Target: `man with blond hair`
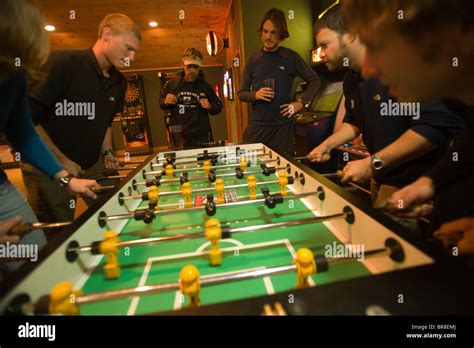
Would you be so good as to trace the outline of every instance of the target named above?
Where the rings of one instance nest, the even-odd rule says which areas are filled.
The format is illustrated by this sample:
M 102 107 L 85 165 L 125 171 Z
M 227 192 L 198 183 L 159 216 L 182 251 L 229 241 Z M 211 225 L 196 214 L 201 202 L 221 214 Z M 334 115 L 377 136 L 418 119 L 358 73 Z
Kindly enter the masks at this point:
M 140 46 L 141 40 L 140 30 L 133 20 L 122 14 L 109 14 L 100 23 L 97 40 L 93 47 L 85 50 L 65 51 L 53 52 L 46 65 L 47 79 L 30 90 L 29 97 L 33 121 L 39 134 L 72 177 L 88 176 L 87 169 L 119 169 L 119 160 L 113 155 L 112 144 L 111 123 L 115 114 L 123 111 L 126 80 L 118 69 L 129 66 Z M 53 186 L 44 174 L 24 163 L 22 169 L 29 200 L 40 219 L 44 221 L 65 221 L 74 219 L 75 202 L 71 201 L 71 197 Z

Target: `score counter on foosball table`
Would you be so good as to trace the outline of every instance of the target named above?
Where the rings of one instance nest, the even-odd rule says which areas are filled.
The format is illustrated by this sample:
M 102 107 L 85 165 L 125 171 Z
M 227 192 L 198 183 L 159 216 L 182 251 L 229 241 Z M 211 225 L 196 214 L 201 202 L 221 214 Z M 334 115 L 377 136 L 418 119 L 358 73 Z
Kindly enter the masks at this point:
M 209 305 L 259 297 L 292 290 L 297 294 L 300 289 L 323 286 L 388 272 L 402 272 L 406 269 L 434 263 L 434 259 L 401 236 L 402 227 L 365 205 L 363 209 L 356 199 L 326 178 L 260 144 L 242 145 L 154 154 L 124 180 L 120 186 L 82 216 L 67 230 L 58 246 L 44 251 L 41 262 L 16 278 L 14 284 L 8 284 L 2 302 L 2 311 L 42 314 L 129 315 L 168 312 L 190 307 L 204 308 Z

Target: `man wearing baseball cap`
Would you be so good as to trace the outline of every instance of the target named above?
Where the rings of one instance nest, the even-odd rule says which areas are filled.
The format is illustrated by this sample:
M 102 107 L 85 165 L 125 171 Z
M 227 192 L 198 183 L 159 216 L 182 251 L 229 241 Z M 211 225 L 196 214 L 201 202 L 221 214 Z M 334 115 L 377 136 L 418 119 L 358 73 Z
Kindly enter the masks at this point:
M 201 52 L 194 48 L 190 48 L 185 50 L 182 57 L 183 63 L 183 70 L 178 76 L 167 83 L 164 88 L 160 98 L 160 107 L 164 110 L 171 110 L 170 126 L 178 125 L 182 125 L 183 129 L 184 143 L 184 147 L 198 147 L 203 143 L 207 143 L 213 141 L 212 131 L 209 118 L 209 115 L 216 115 L 220 113 L 223 107 L 222 103 L 215 93 L 212 88 L 205 80 L 202 68 L 203 56 Z

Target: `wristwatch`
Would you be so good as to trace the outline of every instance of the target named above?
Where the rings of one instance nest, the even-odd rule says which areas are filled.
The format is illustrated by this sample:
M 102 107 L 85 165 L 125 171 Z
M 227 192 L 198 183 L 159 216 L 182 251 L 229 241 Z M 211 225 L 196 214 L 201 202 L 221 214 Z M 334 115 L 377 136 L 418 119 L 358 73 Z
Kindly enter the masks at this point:
M 64 188 L 68 188 L 70 180 L 74 177 L 72 174 L 69 174 L 69 175 L 59 178 L 58 181 L 59 185 Z
M 380 171 L 385 165 L 385 161 L 381 158 L 379 157 L 375 154 L 374 153 L 371 157 L 371 165 L 372 169 L 376 171 Z

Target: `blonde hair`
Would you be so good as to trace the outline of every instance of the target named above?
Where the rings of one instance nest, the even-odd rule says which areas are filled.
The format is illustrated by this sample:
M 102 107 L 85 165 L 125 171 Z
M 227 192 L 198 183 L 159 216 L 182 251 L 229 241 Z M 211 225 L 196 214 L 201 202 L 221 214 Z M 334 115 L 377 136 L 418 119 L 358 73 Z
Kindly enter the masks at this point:
M 48 34 L 44 28 L 44 20 L 43 16 L 34 0 L 0 0 L 0 7 L 0 50 L 0 81 L 4 80 L 12 73 L 19 70 L 25 73 L 31 78 L 36 79 L 43 77 L 45 75 L 41 72 L 41 68 L 48 58 L 49 52 Z
M 101 38 L 103 33 L 103 29 L 107 27 L 111 29 L 113 35 L 119 35 L 129 33 L 133 33 L 140 42 L 142 39 L 140 30 L 137 24 L 129 17 L 123 14 L 117 13 L 112 14 L 108 14 L 101 22 L 99 26 L 98 34 L 98 38 Z

